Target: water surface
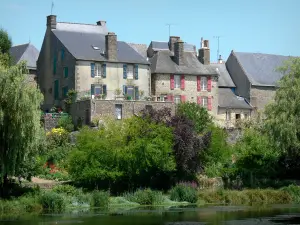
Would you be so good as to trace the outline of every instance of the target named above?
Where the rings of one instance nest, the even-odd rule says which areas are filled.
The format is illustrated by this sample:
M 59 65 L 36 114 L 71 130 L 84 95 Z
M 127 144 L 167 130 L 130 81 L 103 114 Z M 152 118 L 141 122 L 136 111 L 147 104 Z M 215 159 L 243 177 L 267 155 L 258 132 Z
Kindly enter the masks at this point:
M 0 221 L 0 225 L 48 225 L 65 224 L 96 225 L 100 224 L 103 225 L 195 225 L 214 224 L 241 225 L 269 225 L 292 224 L 300 224 L 300 205 L 273 205 L 275 206 L 263 207 L 218 206 L 207 206 L 199 208 L 153 208 L 143 208 L 127 210 L 117 210 L 113 213 L 81 211 L 64 214 L 46 214 L 36 217 L 27 217 L 16 220 L 4 220 Z

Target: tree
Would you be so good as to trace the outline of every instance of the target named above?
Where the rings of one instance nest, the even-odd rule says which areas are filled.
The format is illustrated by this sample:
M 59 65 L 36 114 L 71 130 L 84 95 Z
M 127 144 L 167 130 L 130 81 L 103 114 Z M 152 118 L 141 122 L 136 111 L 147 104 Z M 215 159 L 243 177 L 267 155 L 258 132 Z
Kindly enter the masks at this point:
M 178 107 L 177 111 L 178 115 L 183 115 L 193 122 L 197 133 L 201 133 L 207 128 L 208 124 L 209 126 L 212 122 L 211 116 L 208 113 L 206 109 L 202 107 L 198 104 L 189 102 L 185 102 L 178 105 Z
M 9 53 L 11 46 L 12 48 L 12 43 L 11 39 L 6 31 L 2 29 L 0 29 L 0 65 L 7 67 L 9 66 L 11 62 L 11 58 Z
M 300 125 L 299 127 L 300 116 L 300 58 L 294 58 L 286 61 L 282 67 L 277 70 L 281 71 L 284 74 L 283 78 L 279 81 L 279 88 L 276 92 L 275 97 L 275 101 L 266 107 L 265 113 L 266 115 L 265 125 L 267 132 L 269 132 L 270 136 L 276 144 L 280 147 L 281 151 L 286 153 L 291 156 L 300 156 Z
M 0 183 L 3 183 L 3 179 L 8 176 L 12 176 L 21 164 L 32 151 L 35 151 L 39 142 L 39 138 L 43 132 L 40 122 L 40 114 L 41 116 L 40 106 L 42 99 L 42 95 L 39 90 L 33 88 L 25 82 L 25 75 L 27 72 L 25 63 L 24 63 L 8 68 L 0 67 L 0 170 L 0 176 L 1 178 Z

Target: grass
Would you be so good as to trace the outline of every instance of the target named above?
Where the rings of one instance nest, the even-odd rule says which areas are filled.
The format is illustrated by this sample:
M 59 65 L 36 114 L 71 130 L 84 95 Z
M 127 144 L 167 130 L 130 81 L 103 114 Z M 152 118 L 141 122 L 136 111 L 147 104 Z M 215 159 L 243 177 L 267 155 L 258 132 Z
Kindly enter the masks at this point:
M 91 206 L 94 207 L 98 207 L 107 209 L 109 206 L 110 195 L 109 192 L 99 191 L 95 191 L 92 193 L 91 202 Z
M 186 202 L 195 203 L 198 201 L 197 190 L 196 188 L 182 184 L 178 184 L 170 190 L 170 199 L 174 201 L 178 201 L 181 202 L 185 201 Z
M 132 193 L 125 193 L 123 197 L 128 201 L 137 203 L 141 205 L 160 205 L 164 203 L 165 198 L 162 193 L 163 192 L 158 191 L 154 191 L 150 189 L 146 189 L 142 190 L 138 190 Z
M 200 199 L 208 203 L 219 204 L 242 205 L 251 205 L 262 204 L 266 205 L 273 204 L 287 204 L 293 202 L 293 198 L 288 192 L 283 190 L 263 189 L 255 189 L 251 190 L 245 190 L 241 191 L 231 190 L 217 190 L 219 191 L 207 190 L 199 191 L 198 195 L 198 199 Z

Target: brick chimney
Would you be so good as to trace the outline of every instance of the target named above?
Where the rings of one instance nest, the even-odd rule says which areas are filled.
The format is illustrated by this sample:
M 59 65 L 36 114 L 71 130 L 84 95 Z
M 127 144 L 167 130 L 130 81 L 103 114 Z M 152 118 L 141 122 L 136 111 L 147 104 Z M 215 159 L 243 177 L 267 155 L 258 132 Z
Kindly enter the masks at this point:
M 177 65 L 183 65 L 184 63 L 183 58 L 184 60 L 184 43 L 183 41 L 179 39 L 174 45 L 174 60 Z
M 56 29 L 57 22 L 56 21 L 56 17 L 58 16 L 54 15 L 51 15 L 47 16 L 47 28 L 54 29 Z
M 198 59 L 201 63 L 205 65 L 209 65 L 210 63 L 210 55 L 209 40 L 203 40 L 203 38 L 201 38 L 201 48 L 199 50 Z
M 174 52 L 174 46 L 177 41 L 181 39 L 180 38 L 179 36 L 171 36 L 170 35 L 169 40 L 168 46 L 169 44 L 169 50 L 172 52 Z
M 99 26 L 106 26 L 106 21 L 102 20 L 98 21 L 95 23 Z
M 115 61 L 117 60 L 117 35 L 114 35 L 116 34 L 112 32 L 108 32 L 108 33 L 105 37 L 106 52 L 106 56 L 108 60 Z

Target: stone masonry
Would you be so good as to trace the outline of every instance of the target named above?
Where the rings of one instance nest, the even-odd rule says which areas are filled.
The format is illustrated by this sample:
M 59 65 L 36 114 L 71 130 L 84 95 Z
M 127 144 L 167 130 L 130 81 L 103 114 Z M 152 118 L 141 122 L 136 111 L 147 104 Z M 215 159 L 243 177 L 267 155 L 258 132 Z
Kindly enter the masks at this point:
M 254 112 L 261 111 L 263 111 L 265 106 L 274 100 L 276 89 L 275 87 L 265 87 L 251 86 L 250 93 L 250 100 L 251 104 L 254 108 L 255 109 Z

